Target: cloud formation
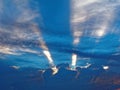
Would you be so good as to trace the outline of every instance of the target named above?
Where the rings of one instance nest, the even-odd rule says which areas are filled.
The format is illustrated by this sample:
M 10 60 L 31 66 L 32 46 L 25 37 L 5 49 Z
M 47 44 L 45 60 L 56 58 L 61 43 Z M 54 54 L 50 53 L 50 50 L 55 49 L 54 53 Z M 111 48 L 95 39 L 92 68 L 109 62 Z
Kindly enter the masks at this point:
M 42 41 L 42 38 L 40 34 L 40 30 L 37 24 L 34 20 L 37 18 L 41 18 L 38 12 L 37 11 L 37 5 L 36 7 L 35 5 L 36 9 L 34 9 L 30 8 L 30 1 L 28 0 L 0 0 L 0 53 L 7 54 L 16 55 L 20 55 L 20 52 L 24 52 L 35 53 L 37 54 L 41 52 L 36 51 L 33 49 L 29 48 L 28 44 L 35 44 L 35 46 L 39 46 L 39 41 Z
M 108 33 L 108 28 L 111 23 L 114 19 L 115 13 L 115 8 L 120 5 L 119 2 L 120 2 L 119 0 L 113 1 L 115 2 L 108 0 L 100 0 L 102 1 L 96 0 L 72 0 L 71 3 L 71 28 L 73 33 L 74 38 L 78 38 L 86 34 L 87 36 L 89 32 L 89 35 L 95 37 L 99 37 L 103 36 L 107 31 Z M 77 34 L 77 35 L 74 33 L 80 33 L 79 35 Z M 78 39 L 77 41 L 79 41 Z

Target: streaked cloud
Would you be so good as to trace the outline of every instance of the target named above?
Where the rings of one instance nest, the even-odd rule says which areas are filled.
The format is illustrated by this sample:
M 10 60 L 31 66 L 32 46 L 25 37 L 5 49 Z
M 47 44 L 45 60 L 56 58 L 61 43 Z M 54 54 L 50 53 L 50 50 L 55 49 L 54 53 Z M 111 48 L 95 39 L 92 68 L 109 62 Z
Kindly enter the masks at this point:
M 28 0 L 13 0 L 13 2 L 16 6 L 16 7 L 19 12 L 19 14 L 16 20 L 18 22 L 25 22 L 32 21 L 36 18 L 41 16 L 40 15 L 37 11 L 38 11 L 37 8 L 34 10 L 31 9 L 29 3 L 30 5 L 30 1 Z
M 54 61 L 52 58 L 52 56 L 42 36 L 42 34 L 40 28 L 42 26 L 41 16 L 38 9 L 36 5 L 33 5 L 36 7 L 32 8 L 31 8 L 29 0 L 13 0 L 9 2 L 10 7 L 6 7 L 7 1 L 4 1 L 2 5 L 3 5 L 4 8 L 3 9 L 4 12 L 2 14 L 4 15 L 0 16 L 0 17 L 3 22 L 0 22 L 0 50 L 1 48 L 0 53 L 4 54 L 13 55 L 20 55 L 24 53 L 33 53 L 39 55 L 40 53 L 40 51 L 34 50 L 34 47 L 30 48 L 29 48 L 27 43 L 32 43 L 40 50 L 41 49 L 43 54 L 45 55 L 48 60 L 48 62 L 50 65 L 53 71 L 53 74 L 56 74 L 58 71 L 57 67 L 55 66 Z M 38 23 L 34 21 L 39 20 L 39 26 Z M 15 11 L 11 13 L 10 10 L 15 10 Z M 35 2 L 31 4 L 35 4 L 36 2 L 37 1 L 33 1 Z M 36 45 L 35 45 L 35 41 L 38 44 Z M 13 68 L 16 68 L 14 65 Z M 24 48 L 22 47 L 23 45 L 24 47 Z M 26 44 L 23 43 L 25 42 Z M 6 14 L 8 15 L 5 15 Z M 41 23 L 41 26 L 40 25 Z
M 118 6 L 120 6 L 120 0 L 113 1 L 107 0 L 71 0 L 71 13 L 70 20 L 71 30 L 73 38 L 73 48 L 77 48 L 77 47 L 81 42 L 81 38 L 84 37 L 96 38 L 96 42 L 98 39 L 98 41 L 108 33 L 110 32 L 114 32 L 108 27 L 110 27 L 112 22 L 114 21 L 115 17 L 115 8 Z M 76 66 L 77 60 L 77 55 L 76 53 L 76 57 L 74 60 L 74 56 L 72 53 L 72 61 L 71 65 L 74 64 L 72 65 Z M 92 50 L 90 49 L 91 51 L 89 52 L 92 52 Z M 101 51 L 104 52 L 104 50 Z M 89 40 L 88 41 L 89 43 Z M 95 48 L 94 49 L 95 51 Z M 99 51 L 100 53 L 100 50 Z
M 99 0 L 101 1 L 97 0 L 72 0 L 71 3 L 71 26 L 72 32 L 78 32 L 78 31 L 82 33 L 83 34 L 78 36 L 80 37 L 79 38 L 83 35 L 87 34 L 88 35 L 87 31 L 88 32 L 92 32 L 90 33 L 92 34 L 88 33 L 90 34 L 89 35 L 95 36 L 93 37 L 101 37 L 105 35 L 108 31 L 108 29 L 111 23 L 114 19 L 115 13 L 115 7 L 119 5 L 120 5 L 119 3 L 120 1 L 118 0 L 114 1 L 106 0 Z M 92 21 L 90 20 L 95 21 L 89 26 L 89 24 L 88 23 Z M 90 28 L 87 28 L 85 27 L 89 27 Z M 74 36 L 75 38 L 75 35 Z
M 31 53 L 39 55 L 42 54 L 38 51 L 27 48 L 23 48 L 18 46 L 15 47 L 6 45 L 7 46 L 3 45 L 4 46 L 0 45 L 0 53 L 4 54 L 13 55 L 21 55 L 25 53 Z

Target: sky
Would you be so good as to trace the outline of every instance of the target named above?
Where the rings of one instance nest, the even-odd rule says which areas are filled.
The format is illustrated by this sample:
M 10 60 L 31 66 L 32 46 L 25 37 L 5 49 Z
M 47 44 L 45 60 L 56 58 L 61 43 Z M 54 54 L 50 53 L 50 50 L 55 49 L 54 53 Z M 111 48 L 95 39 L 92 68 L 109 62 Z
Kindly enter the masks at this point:
M 43 0 L 35 0 L 37 1 L 31 0 L 0 0 L 0 56 L 1 60 L 8 60 L 7 64 L 8 63 L 13 63 L 9 65 L 17 65 L 21 67 L 37 67 L 44 68 L 49 66 L 53 66 L 62 63 L 69 63 L 71 66 L 71 68 L 76 66 L 96 63 L 101 65 L 110 63 L 111 59 L 116 59 L 113 61 L 117 62 L 120 54 L 120 39 L 119 22 L 120 24 L 119 14 L 120 0 Z M 105 60 L 109 58 L 109 61 Z

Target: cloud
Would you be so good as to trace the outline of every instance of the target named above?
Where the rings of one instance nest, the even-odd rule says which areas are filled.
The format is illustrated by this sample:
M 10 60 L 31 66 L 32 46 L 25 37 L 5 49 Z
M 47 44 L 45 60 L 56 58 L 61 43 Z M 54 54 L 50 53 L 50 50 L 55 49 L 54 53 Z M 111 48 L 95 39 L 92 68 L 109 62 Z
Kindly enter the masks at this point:
M 36 43 L 42 48 L 45 49 L 49 49 L 46 46 L 41 34 L 40 30 L 40 26 L 42 26 L 41 16 L 39 11 L 38 8 L 37 2 L 33 2 L 32 4 L 34 4 L 33 8 L 31 8 L 31 2 L 28 0 L 15 0 L 9 1 L 9 8 L 7 4 L 8 2 L 5 0 L 3 0 L 2 3 L 3 7 L 3 11 L 5 11 L 1 14 L 0 15 L 0 42 L 5 44 L 6 42 L 6 44 L 10 43 L 8 44 L 14 43 L 14 44 L 18 43 L 17 44 L 25 42 Z M 34 21 L 37 19 L 37 22 L 39 19 L 39 26 L 38 23 Z M 12 10 L 13 12 L 11 13 L 10 11 Z
M 40 30 L 40 26 L 38 26 L 42 23 L 41 18 L 41 16 L 37 9 L 37 8 L 36 4 L 33 10 L 30 5 L 30 1 L 28 0 L 13 0 L 9 2 L 9 8 L 7 5 L 7 1 L 4 1 L 3 4 L 4 8 L 3 9 L 4 11 L 0 17 L 1 19 L 2 17 L 0 24 L 0 53 L 4 54 L 15 55 L 20 55 L 24 53 L 29 53 L 40 54 L 40 51 L 35 50 L 36 47 L 39 50 L 43 49 L 42 50 L 46 57 L 49 57 L 44 51 L 45 51 L 49 52 L 50 57 L 51 61 L 52 59 L 52 58 L 49 51 L 47 45 L 46 46 L 44 39 L 43 41 L 42 35 Z M 39 25 L 38 24 L 38 23 L 34 21 L 37 19 L 39 20 Z M 28 46 L 31 45 L 32 45 L 32 49 Z M 10 10 L 14 10 L 11 14 Z
M 114 1 L 106 0 L 72 0 L 71 3 L 71 17 L 70 21 L 71 23 L 71 27 L 72 33 L 73 31 L 73 37 L 76 38 L 76 37 L 80 39 L 80 37 L 84 35 L 96 37 L 101 37 L 105 35 L 106 33 L 110 31 L 111 30 L 108 30 L 109 27 L 112 21 L 114 20 L 115 16 L 115 8 L 120 5 L 120 3 L 119 5 L 120 0 L 117 0 L 113 2 Z M 77 37 L 74 33 L 79 33 L 80 31 L 79 37 L 77 34 Z M 79 41 L 81 40 L 76 40 Z
M 25 53 L 31 53 L 39 55 L 42 53 L 39 51 L 33 50 L 29 48 L 25 48 L 17 46 L 16 47 L 7 45 L 0 45 L 0 52 L 1 54 L 12 55 L 21 55 Z
M 16 21 L 19 22 L 26 22 L 31 21 L 38 17 L 40 17 L 40 14 L 39 14 L 37 9 L 34 9 L 34 11 L 31 7 L 30 9 L 30 4 L 29 6 L 30 2 L 29 0 L 13 0 L 13 2 L 16 6 L 17 9 L 20 13 L 18 16 Z

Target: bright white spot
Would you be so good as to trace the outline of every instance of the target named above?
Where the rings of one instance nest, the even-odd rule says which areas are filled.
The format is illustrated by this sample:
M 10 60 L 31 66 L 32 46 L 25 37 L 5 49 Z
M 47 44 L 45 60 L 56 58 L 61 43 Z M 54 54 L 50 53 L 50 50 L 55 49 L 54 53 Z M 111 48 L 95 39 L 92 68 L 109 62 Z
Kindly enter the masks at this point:
M 107 28 L 107 25 L 103 26 L 101 26 L 99 30 L 96 30 L 95 34 L 97 35 L 95 36 L 102 37 L 104 35 Z
M 97 36 L 101 37 L 102 36 L 104 35 L 104 31 L 102 30 L 100 30 L 96 32 Z
M 105 70 L 109 69 L 109 66 L 103 66 L 104 71 Z

